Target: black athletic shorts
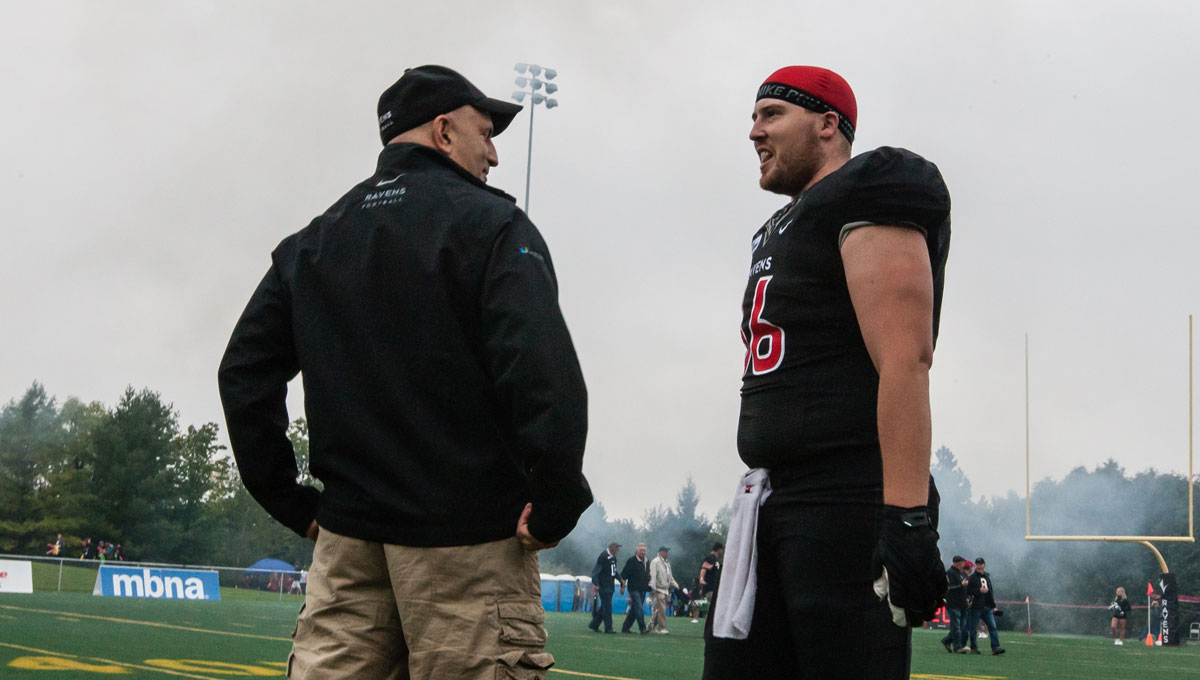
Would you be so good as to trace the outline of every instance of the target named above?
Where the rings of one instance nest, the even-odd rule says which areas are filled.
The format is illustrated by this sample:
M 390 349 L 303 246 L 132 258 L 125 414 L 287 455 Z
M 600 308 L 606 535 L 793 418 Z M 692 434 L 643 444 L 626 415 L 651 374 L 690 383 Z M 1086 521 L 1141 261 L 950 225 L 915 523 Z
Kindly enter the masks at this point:
M 760 509 L 758 528 L 758 588 L 750 635 L 745 641 L 712 637 L 712 617 L 706 622 L 704 680 L 795 679 L 861 678 L 875 680 L 908 679 L 911 654 L 911 630 L 892 624 L 889 608 L 873 594 L 872 554 L 876 541 L 876 518 L 882 495 L 878 483 L 861 485 L 836 493 L 817 484 L 811 474 L 795 475 L 771 472 L 772 494 Z

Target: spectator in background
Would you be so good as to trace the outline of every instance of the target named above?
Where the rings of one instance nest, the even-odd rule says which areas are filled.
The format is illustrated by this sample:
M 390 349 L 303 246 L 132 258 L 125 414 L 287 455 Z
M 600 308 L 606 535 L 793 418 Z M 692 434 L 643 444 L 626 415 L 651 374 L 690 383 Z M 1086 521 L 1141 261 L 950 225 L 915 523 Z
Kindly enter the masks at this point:
M 620 580 L 621 594 L 625 593 L 625 582 L 618 573 L 616 555 L 621 545 L 613 540 L 598 557 L 591 576 L 593 585 L 599 592 L 599 606 L 594 609 L 592 619 L 588 627 L 595 632 L 599 632 L 599 626 L 603 624 L 605 634 L 611 634 L 615 633 L 612 626 L 612 601 L 616 582 Z
M 50 549 L 44 554 L 57 556 L 61 553 L 64 543 L 63 537 L 61 533 L 58 533 L 56 540 L 52 543 L 46 546 Z
M 641 634 L 645 634 L 647 629 L 644 619 L 643 605 L 649 588 L 649 563 L 646 557 L 646 543 L 639 543 L 636 547 L 634 555 L 629 558 L 622 569 L 621 576 L 626 582 L 630 601 L 626 616 L 621 629 L 622 633 L 630 633 L 635 620 Z
M 984 558 L 980 557 L 975 560 L 975 573 L 969 577 L 967 588 L 969 603 L 968 627 L 970 638 L 970 654 L 979 654 L 977 643 L 978 632 L 976 628 L 981 619 L 987 626 L 992 654 L 998 655 L 1006 652 L 1000 647 L 999 638 L 994 616 L 996 609 L 994 597 L 994 585 L 990 574 L 986 573 L 986 566 Z
M 671 603 L 671 590 L 680 588 L 678 584 L 673 577 L 671 566 L 668 560 L 669 548 L 665 546 L 660 546 L 657 557 L 652 560 L 650 567 L 650 586 L 652 593 L 652 618 L 650 630 L 657 634 L 668 634 L 666 620 L 668 608 Z
M 107 551 L 106 542 L 103 540 L 99 540 L 96 549 L 97 556 L 100 561 L 104 562 L 107 557 Z
M 1123 639 L 1125 634 L 1127 619 L 1131 609 L 1130 603 L 1126 595 L 1126 590 L 1122 587 L 1116 587 L 1115 596 L 1113 602 L 1109 605 L 1109 609 L 1112 613 L 1111 626 L 1111 631 L 1115 645 L 1123 645 Z
M 719 585 L 721 570 L 721 561 L 724 551 L 724 545 L 718 542 L 713 545 L 712 552 L 706 557 L 702 563 L 699 576 L 699 587 L 696 597 L 708 596 L 710 601 L 709 611 L 712 612 L 712 598 L 716 595 Z
M 112 552 L 113 559 L 116 561 L 126 561 L 126 558 L 122 544 L 117 544 Z
M 948 591 L 945 597 L 945 604 L 949 626 L 948 633 L 941 641 L 947 652 L 954 652 L 965 653 L 969 651 L 967 644 L 967 630 L 965 626 L 967 614 L 967 593 L 968 577 L 963 564 L 970 564 L 961 556 L 955 555 L 952 560 L 952 565 L 946 572 Z
M 94 556 L 94 549 L 91 538 L 87 536 L 82 543 L 80 559 L 92 559 Z

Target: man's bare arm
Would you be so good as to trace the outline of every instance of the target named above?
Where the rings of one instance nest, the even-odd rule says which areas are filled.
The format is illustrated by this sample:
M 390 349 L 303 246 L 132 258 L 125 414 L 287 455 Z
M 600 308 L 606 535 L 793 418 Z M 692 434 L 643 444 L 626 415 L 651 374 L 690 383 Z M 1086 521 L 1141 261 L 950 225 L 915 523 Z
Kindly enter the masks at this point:
M 842 245 L 841 251 L 849 292 L 866 346 L 879 375 L 878 406 L 877 417 L 883 468 L 883 500 L 885 504 L 900 507 L 922 506 L 928 502 L 929 466 L 931 443 L 931 424 L 928 375 L 933 353 L 933 283 L 928 249 L 923 235 L 914 229 L 886 226 L 864 226 L 849 232 Z

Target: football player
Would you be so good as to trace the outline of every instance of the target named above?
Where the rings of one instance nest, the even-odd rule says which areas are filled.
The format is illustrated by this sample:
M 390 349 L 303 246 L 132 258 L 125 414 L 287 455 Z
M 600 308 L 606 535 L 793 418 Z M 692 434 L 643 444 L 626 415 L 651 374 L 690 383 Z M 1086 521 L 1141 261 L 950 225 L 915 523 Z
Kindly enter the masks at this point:
M 812 66 L 788 66 L 770 75 L 758 90 L 749 137 L 759 158 L 760 187 L 790 199 L 753 236 L 741 331 L 746 348 L 738 438 L 739 457 L 751 468 L 766 468 L 771 490 L 757 515 L 757 586 L 746 639 L 719 638 L 706 631 L 705 678 L 909 678 L 910 627 L 932 618 L 947 588 L 937 544 L 937 495 L 929 475 L 931 436 L 928 375 L 937 336 L 950 231 L 950 198 L 936 166 L 904 149 L 884 147 L 851 157 L 857 119 L 857 103 L 849 84 L 835 72 Z M 724 586 L 739 567 L 727 553 Z

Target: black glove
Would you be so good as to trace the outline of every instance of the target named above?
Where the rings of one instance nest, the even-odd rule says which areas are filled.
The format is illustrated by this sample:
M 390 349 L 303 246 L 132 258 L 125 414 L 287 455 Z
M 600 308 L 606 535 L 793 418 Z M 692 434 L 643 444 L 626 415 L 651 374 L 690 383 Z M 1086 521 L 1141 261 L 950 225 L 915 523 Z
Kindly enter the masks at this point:
M 885 566 L 888 574 L 888 598 L 894 607 L 904 610 L 909 626 L 919 627 L 923 621 L 931 621 L 942 604 L 947 588 L 945 572 L 937 545 L 939 536 L 931 520 L 926 506 L 907 508 L 886 505 L 880 510 L 879 535 L 873 558 L 875 573 L 882 574 Z

